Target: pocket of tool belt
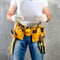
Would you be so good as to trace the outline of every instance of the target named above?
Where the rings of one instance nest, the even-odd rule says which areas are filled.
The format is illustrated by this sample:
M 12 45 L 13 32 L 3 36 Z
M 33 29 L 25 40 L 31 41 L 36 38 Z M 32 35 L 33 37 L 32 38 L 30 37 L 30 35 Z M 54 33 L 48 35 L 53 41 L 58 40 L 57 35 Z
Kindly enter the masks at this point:
M 41 29 L 39 28 L 36 29 L 36 27 L 32 29 L 32 42 L 38 42 L 39 41 L 39 37 L 41 33 Z
M 23 40 L 24 36 L 24 32 L 23 32 L 21 27 L 17 25 L 16 24 L 16 28 L 14 30 L 15 34 L 15 38 L 17 38 L 21 40 Z
M 45 31 L 44 26 L 38 26 L 32 29 L 32 42 L 38 42 L 41 35 L 42 38 L 43 37 L 44 37 L 46 32 Z

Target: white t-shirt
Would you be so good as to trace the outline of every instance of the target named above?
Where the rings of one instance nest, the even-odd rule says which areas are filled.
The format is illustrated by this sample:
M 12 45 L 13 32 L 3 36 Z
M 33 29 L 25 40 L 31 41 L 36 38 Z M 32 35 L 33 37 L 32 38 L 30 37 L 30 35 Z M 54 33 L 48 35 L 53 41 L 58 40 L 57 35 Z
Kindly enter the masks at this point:
M 42 14 L 42 11 L 43 7 L 49 6 L 48 5 L 47 0 L 11 0 L 10 5 L 15 5 L 17 8 L 17 14 L 23 16 L 25 16 L 23 17 L 27 20 L 31 20 L 36 16 Z

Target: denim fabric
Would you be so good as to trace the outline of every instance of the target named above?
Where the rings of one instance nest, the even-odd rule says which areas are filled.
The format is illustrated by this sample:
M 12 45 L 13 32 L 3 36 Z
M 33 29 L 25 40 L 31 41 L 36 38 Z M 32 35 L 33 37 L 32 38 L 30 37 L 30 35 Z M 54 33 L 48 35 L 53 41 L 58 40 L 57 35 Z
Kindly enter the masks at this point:
M 41 54 L 39 49 L 38 46 L 38 42 L 33 42 L 32 44 L 31 40 L 31 36 L 24 36 L 24 39 L 22 41 L 20 40 L 15 39 L 16 41 L 13 54 L 12 56 L 12 60 L 24 60 L 26 49 L 28 44 L 29 47 L 30 53 L 32 60 L 43 60 L 44 54 Z

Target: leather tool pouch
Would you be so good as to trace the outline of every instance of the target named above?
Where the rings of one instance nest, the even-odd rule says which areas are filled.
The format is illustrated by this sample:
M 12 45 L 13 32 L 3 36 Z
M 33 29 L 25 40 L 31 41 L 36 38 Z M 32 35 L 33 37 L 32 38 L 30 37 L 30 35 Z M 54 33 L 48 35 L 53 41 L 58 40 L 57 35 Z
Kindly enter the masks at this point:
M 21 26 L 18 25 L 20 24 L 16 24 L 16 26 L 14 30 L 15 34 L 15 38 L 22 40 L 23 40 L 24 36 L 24 33 Z

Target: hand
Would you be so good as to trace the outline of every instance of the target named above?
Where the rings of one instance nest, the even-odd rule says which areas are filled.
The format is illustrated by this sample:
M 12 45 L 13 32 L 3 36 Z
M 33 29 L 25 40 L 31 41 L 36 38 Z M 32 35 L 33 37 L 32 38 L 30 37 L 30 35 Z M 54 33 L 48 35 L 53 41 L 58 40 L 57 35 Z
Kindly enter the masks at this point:
M 23 16 L 17 15 L 13 15 L 12 17 L 12 21 L 17 22 L 21 21 L 19 20 L 24 20 Z
M 38 20 L 43 23 L 44 23 L 48 20 L 46 14 L 40 14 L 42 15 L 37 15 L 36 18 L 36 20 Z

